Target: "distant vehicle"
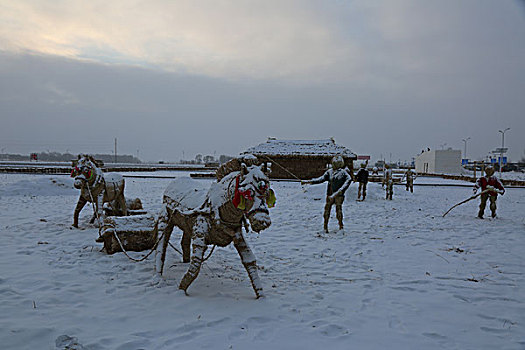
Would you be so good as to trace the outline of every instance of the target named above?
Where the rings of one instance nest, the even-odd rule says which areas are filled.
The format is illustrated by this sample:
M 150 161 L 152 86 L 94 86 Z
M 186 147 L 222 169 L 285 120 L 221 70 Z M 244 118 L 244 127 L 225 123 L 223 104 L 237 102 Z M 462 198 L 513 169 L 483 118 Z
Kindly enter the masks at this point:
M 464 169 L 472 171 L 477 170 L 477 171 L 481 171 L 483 168 L 484 167 L 480 164 L 472 165 L 474 164 L 468 164 L 470 165 L 466 165 L 465 164 Z
M 210 168 L 216 168 L 220 166 L 219 162 L 212 161 L 214 162 L 207 162 L 205 163 L 205 167 Z
M 511 163 L 505 164 L 507 165 L 502 166 L 502 172 L 518 171 L 519 169 L 520 168 L 516 165 Z
M 164 164 L 166 163 L 162 160 L 158 161 L 158 164 Z

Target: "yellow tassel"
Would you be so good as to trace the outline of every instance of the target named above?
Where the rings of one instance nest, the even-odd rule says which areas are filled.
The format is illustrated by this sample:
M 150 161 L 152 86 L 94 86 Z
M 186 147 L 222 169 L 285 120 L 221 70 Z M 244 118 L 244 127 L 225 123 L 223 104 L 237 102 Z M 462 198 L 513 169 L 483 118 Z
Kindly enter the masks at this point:
M 246 201 L 244 197 L 242 196 L 241 196 L 239 204 L 237 207 L 238 209 L 245 210 L 246 208 Z
M 267 196 L 266 201 L 269 208 L 273 208 L 275 205 L 276 201 L 276 197 L 274 192 L 273 189 L 270 189 Z

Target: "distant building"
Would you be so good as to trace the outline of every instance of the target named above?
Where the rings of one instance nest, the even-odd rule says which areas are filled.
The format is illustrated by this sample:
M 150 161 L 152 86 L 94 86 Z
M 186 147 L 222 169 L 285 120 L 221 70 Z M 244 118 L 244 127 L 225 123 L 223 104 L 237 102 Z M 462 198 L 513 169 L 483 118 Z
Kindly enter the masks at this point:
M 444 150 L 432 150 L 428 149 L 416 157 L 415 162 L 415 169 L 417 173 L 440 174 L 457 174 L 461 173 L 461 151 L 450 149 Z
M 340 155 L 344 158 L 346 166 L 353 172 L 353 161 L 357 159 L 357 155 L 344 146 L 337 145 L 333 139 L 321 140 L 278 140 L 274 138 L 269 138 L 266 142 L 250 148 L 240 154 L 252 154 L 258 158 L 259 162 L 267 164 L 271 164 L 271 178 L 290 179 L 300 178 L 301 179 L 308 179 L 321 176 L 326 170 L 332 159 L 336 155 Z

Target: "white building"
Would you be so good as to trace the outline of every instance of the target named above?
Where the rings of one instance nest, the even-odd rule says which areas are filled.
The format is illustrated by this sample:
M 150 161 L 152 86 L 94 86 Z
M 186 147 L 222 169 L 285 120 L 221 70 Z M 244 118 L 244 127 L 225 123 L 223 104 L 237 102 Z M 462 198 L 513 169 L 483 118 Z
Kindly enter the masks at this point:
M 419 155 L 417 157 L 415 161 L 415 169 L 417 173 L 442 174 L 461 174 L 461 151 L 450 149 L 444 150 L 431 150 L 425 151 Z

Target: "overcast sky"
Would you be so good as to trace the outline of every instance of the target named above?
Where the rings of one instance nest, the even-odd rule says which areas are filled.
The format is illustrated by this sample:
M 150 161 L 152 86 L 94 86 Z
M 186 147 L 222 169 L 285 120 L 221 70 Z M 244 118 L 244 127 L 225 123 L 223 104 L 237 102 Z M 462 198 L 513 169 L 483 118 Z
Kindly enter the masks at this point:
M 84 153 L 113 153 L 115 137 L 118 141 L 118 153 L 137 155 L 143 160 L 166 160 L 193 159 L 196 154 L 236 154 L 271 137 L 282 139 L 325 139 L 331 137 L 356 153 L 394 161 L 412 159 L 424 148 L 440 149 L 450 147 L 463 150 L 467 136 L 467 157 L 480 159 L 502 143 L 500 130 L 512 128 L 504 134 L 511 161 L 525 157 L 525 6 L 523 1 L 501 0 L 367 0 L 271 1 L 63 0 L 0 0 L 0 153 L 27 153 L 37 151 Z

